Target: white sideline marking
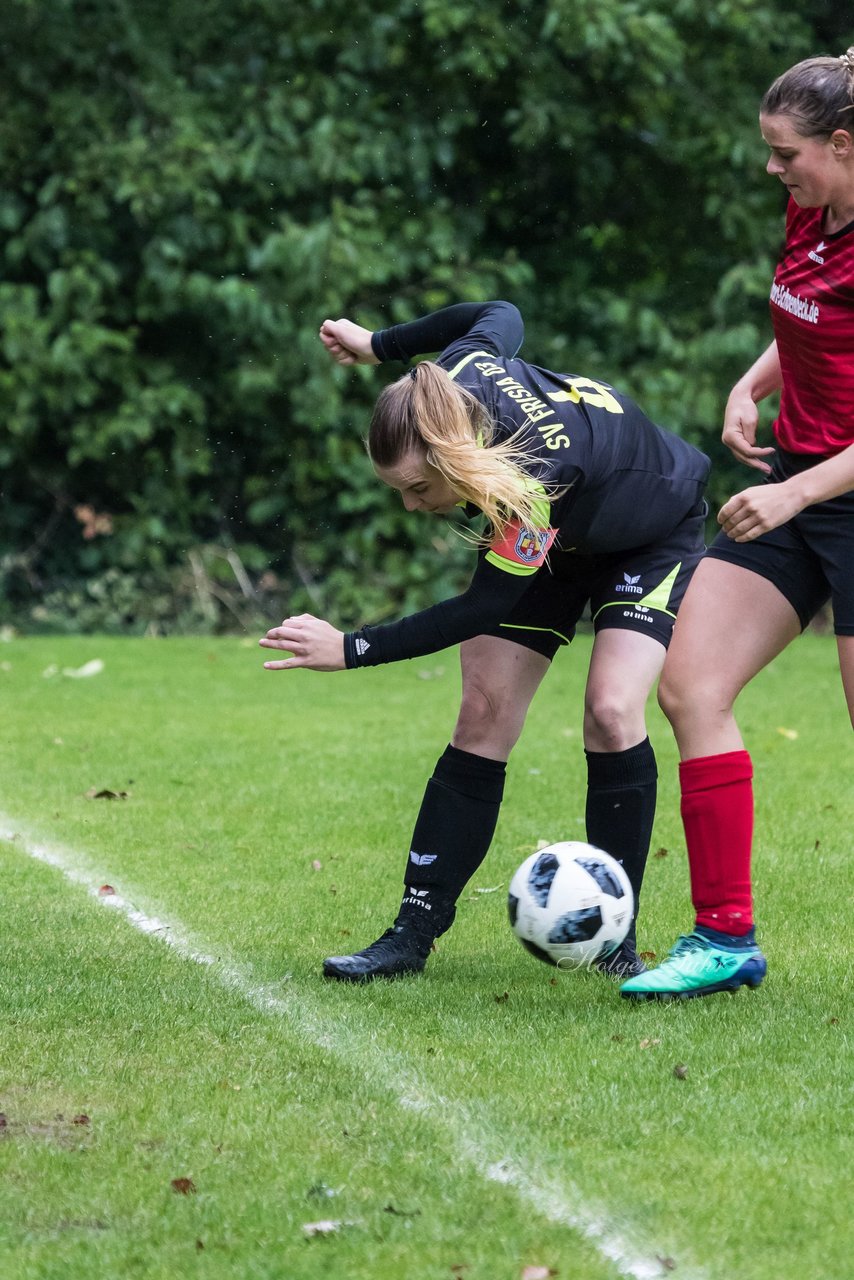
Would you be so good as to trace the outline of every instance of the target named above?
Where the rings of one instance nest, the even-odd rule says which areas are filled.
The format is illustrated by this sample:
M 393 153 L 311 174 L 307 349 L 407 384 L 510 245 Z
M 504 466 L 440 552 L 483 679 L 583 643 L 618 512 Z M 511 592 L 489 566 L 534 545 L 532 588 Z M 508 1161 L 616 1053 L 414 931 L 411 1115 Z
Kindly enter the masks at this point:
M 249 970 L 225 962 L 199 948 L 182 926 L 144 912 L 118 893 L 102 894 L 101 889 L 111 878 L 96 871 L 83 854 L 35 840 L 7 815 L 0 814 L 0 839 L 31 858 L 57 869 L 68 881 L 81 886 L 103 906 L 119 911 L 134 928 L 163 941 L 183 957 L 210 969 L 223 986 L 237 994 L 262 1013 L 284 1017 L 308 1040 L 352 1063 L 354 1059 L 369 1066 L 374 1081 L 395 1096 L 399 1106 L 429 1116 L 456 1146 L 459 1162 L 473 1168 L 481 1177 L 509 1188 L 548 1222 L 569 1227 L 588 1242 L 623 1275 L 634 1280 L 659 1280 L 669 1270 L 661 1258 L 644 1255 L 612 1226 L 606 1215 L 586 1205 L 576 1185 L 530 1174 L 506 1149 L 507 1137 L 478 1122 L 472 1112 L 432 1091 L 401 1055 L 386 1049 L 377 1055 L 374 1040 L 339 1022 L 333 1023 L 308 1007 L 305 995 L 284 997 L 272 988 L 255 983 Z M 679 1265 L 680 1280 L 702 1280 L 702 1274 Z

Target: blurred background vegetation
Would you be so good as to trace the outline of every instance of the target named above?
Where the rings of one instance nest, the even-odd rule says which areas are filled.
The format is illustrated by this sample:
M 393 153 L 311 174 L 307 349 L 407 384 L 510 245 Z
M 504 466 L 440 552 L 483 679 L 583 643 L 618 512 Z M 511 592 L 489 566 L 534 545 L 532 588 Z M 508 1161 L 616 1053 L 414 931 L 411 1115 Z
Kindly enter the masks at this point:
M 528 322 L 524 355 L 535 363 L 603 378 L 634 394 L 650 415 L 705 448 L 715 460 L 712 505 L 746 481 L 718 445 L 722 408 L 732 382 L 770 340 L 766 295 L 783 230 L 784 191 L 764 173 L 766 150 L 757 130 L 758 98 L 777 73 L 813 52 L 839 53 L 854 40 L 850 6 L 801 0 L 370 0 L 5 0 L 0 38 L 0 232 L 0 623 L 25 630 L 149 632 L 253 628 L 304 608 L 346 626 L 440 599 L 464 581 L 471 553 L 445 529 L 408 517 L 371 474 L 361 442 L 374 395 L 400 369 L 338 371 L 315 337 L 322 319 L 344 315 L 376 328 L 455 301 L 509 297 Z

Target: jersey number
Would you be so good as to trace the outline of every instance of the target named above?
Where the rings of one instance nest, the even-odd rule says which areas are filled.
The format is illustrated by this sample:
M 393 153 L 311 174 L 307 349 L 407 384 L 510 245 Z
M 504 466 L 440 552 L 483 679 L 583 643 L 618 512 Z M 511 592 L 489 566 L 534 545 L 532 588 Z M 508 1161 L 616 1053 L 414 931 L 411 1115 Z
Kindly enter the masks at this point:
M 590 379 L 582 379 L 574 380 L 566 379 L 567 384 L 571 390 L 547 393 L 549 399 L 557 403 L 569 401 L 576 403 L 583 401 L 591 406 L 600 408 L 612 413 L 622 414 L 624 411 L 618 400 L 606 386 Z

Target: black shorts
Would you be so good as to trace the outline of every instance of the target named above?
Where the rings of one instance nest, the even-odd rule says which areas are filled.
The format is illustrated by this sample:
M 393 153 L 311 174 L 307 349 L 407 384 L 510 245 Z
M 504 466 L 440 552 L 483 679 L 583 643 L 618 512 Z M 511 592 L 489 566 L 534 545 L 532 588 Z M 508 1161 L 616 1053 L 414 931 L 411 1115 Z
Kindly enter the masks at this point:
M 722 532 L 718 535 L 706 554 L 748 569 L 773 583 L 794 608 L 804 629 L 828 600 L 832 600 L 836 635 L 854 635 L 854 494 L 853 490 L 836 498 L 808 507 L 785 524 L 747 543 L 735 542 Z M 826 459 L 821 456 L 794 455 L 778 449 L 772 464 L 773 471 L 767 482 L 776 484 Z
M 636 549 L 600 555 L 584 555 L 553 549 L 547 562 L 505 621 L 488 634 L 512 641 L 552 659 L 559 647 L 572 641 L 577 624 L 589 604 L 595 633 L 606 628 L 628 629 L 648 635 L 668 647 L 677 611 L 692 573 L 703 554 L 706 505 L 702 500 L 664 540 Z

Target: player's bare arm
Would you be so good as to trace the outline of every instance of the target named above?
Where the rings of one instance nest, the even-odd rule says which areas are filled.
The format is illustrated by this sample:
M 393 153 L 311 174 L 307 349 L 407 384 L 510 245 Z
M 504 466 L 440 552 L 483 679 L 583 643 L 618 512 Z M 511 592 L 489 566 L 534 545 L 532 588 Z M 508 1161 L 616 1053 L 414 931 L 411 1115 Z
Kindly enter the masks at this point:
M 721 508 L 718 521 L 728 536 L 739 542 L 748 541 L 783 524 L 808 506 L 834 498 L 850 491 L 854 486 L 854 444 L 834 458 L 829 459 L 779 484 L 754 486 L 735 495 Z
M 781 372 L 776 342 L 773 342 L 733 388 L 728 399 L 722 435 L 723 442 L 740 461 L 767 474 L 772 470 L 764 459 L 775 452 L 774 447 L 761 447 L 756 444 L 758 421 L 758 403 L 781 386 Z
M 718 521 L 725 533 L 736 542 L 747 542 L 785 523 L 803 509 L 804 504 L 797 492 L 786 483 L 753 486 L 730 498 L 719 512 Z

